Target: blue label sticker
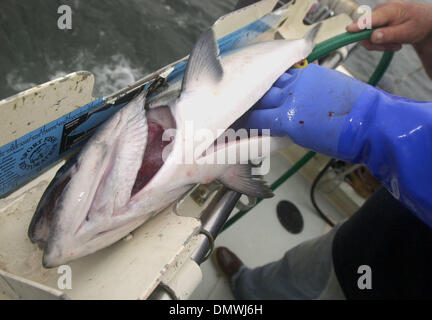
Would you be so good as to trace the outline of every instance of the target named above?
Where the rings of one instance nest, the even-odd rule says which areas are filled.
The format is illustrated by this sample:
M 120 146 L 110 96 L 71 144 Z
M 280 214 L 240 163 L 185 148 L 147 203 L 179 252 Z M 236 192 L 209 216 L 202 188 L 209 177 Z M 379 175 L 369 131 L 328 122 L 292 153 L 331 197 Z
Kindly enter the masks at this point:
M 109 115 L 96 121 L 87 116 L 105 104 L 105 99 L 98 99 L 37 129 L 6 145 L 0 147 L 0 196 L 4 196 L 32 178 L 43 169 L 49 166 L 78 146 L 80 142 L 85 142 L 84 133 L 81 134 L 81 141 L 73 140 L 73 136 L 69 136 L 65 130 L 66 127 L 78 119 L 83 119 L 82 123 L 91 122 L 91 127 L 95 127 L 102 121 L 106 119 Z M 112 106 L 111 114 L 114 113 L 120 106 Z

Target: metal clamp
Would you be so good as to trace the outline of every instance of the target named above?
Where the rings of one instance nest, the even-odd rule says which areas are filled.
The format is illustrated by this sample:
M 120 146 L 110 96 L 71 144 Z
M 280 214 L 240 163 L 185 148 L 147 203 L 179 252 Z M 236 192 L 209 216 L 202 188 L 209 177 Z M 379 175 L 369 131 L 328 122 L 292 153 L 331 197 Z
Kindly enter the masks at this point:
M 254 197 L 247 196 L 248 200 L 248 203 L 246 204 L 244 203 L 240 200 L 237 202 L 236 207 L 239 211 L 245 211 L 250 209 L 254 207 L 257 203 L 257 199 L 258 198 Z
M 214 239 L 210 232 L 204 229 L 201 229 L 200 234 L 202 234 L 206 236 L 209 242 L 210 247 L 207 253 L 202 260 L 202 262 L 205 262 L 210 257 L 214 250 Z
M 173 208 L 173 212 L 177 215 L 181 215 L 178 213 L 178 209 L 179 207 L 185 199 L 193 193 L 193 192 L 201 185 L 197 184 L 190 188 L 181 198 L 180 198 L 175 202 Z

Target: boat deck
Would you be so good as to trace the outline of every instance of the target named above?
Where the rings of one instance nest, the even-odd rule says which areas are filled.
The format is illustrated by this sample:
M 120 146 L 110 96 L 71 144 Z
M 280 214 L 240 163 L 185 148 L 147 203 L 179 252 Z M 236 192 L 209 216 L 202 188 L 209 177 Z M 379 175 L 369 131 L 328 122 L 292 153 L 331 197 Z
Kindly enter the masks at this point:
M 318 217 L 309 197 L 311 183 L 301 174 L 296 173 L 275 191 L 275 196 L 262 202 L 228 229 L 219 235 L 215 242 L 215 246 L 226 246 L 238 255 L 247 266 L 256 267 L 280 259 L 286 251 L 305 241 L 323 234 L 330 229 L 322 219 Z M 189 299 L 234 299 L 227 280 L 219 274 L 210 258 L 200 266 L 203 273 L 203 279 Z M 276 207 L 280 200 L 287 200 L 292 202 L 299 208 L 304 220 L 304 227 L 302 232 L 298 234 L 292 234 L 285 230 L 279 222 L 276 213 Z M 274 181 L 292 165 L 283 155 L 278 154 L 271 157 L 271 168 L 266 180 L 270 183 Z M 317 198 L 321 209 L 335 221 L 340 221 L 344 218 L 332 204 L 321 195 L 317 193 Z

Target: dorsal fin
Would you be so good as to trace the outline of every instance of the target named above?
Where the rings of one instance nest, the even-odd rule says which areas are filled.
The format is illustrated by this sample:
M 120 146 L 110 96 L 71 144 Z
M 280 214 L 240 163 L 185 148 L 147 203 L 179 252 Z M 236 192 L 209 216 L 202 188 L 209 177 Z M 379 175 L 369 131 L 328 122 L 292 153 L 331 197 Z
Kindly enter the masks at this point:
M 218 46 L 214 34 L 213 30 L 209 28 L 201 34 L 190 55 L 182 84 L 182 91 L 187 91 L 200 86 L 210 86 L 219 82 L 223 75 L 223 69 L 218 56 L 219 52 Z

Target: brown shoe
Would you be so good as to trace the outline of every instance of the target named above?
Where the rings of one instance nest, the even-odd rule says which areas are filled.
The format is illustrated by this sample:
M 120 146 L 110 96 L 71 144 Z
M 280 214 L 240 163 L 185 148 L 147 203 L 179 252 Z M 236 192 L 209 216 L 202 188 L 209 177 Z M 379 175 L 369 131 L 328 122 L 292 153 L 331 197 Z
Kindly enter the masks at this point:
M 219 247 L 214 250 L 213 256 L 212 254 L 212 259 L 218 270 L 226 277 L 230 280 L 233 275 L 237 273 L 237 272 L 244 263 L 231 251 L 225 247 Z

